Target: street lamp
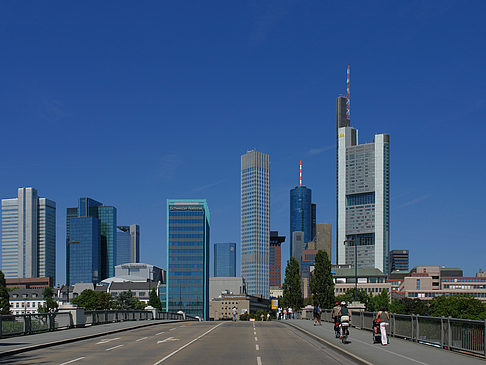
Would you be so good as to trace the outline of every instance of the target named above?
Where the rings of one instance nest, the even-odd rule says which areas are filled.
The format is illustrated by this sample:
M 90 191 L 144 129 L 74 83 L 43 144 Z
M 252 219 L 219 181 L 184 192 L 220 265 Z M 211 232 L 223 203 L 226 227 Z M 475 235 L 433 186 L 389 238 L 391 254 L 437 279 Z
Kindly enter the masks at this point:
M 354 301 L 357 301 L 357 285 L 358 281 L 357 270 L 357 245 L 355 240 L 344 240 L 344 244 L 346 245 L 347 244 L 352 245 L 350 244 L 354 243 L 355 252 L 354 253 L 354 259 L 355 279 L 355 284 L 354 297 Z

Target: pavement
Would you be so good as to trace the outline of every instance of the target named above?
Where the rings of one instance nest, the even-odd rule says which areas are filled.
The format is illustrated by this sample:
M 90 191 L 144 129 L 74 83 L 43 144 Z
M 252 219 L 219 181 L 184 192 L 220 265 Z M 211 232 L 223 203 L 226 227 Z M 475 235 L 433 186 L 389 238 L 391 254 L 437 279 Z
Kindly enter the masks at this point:
M 463 365 L 486 364 L 486 359 L 442 349 L 433 346 L 415 343 L 407 340 L 390 337 L 390 343 L 386 347 L 379 344 L 373 344 L 371 331 L 362 330 L 354 328 L 349 328 L 350 334 L 347 344 L 343 344 L 340 339 L 336 339 L 333 329 L 333 324 L 323 321 L 321 326 L 314 326 L 313 321 L 307 320 L 286 320 L 281 322 L 293 328 L 297 328 L 304 331 L 332 347 L 337 348 L 361 359 L 365 363 L 377 365 L 417 364 L 424 365 L 452 365 L 459 364 Z
M 103 364 L 147 364 L 151 365 L 168 364 L 195 364 L 199 365 L 216 364 L 254 364 L 258 365 L 277 364 L 288 365 L 303 364 L 308 365 L 327 364 L 356 365 L 361 363 L 350 359 L 339 352 L 311 338 L 300 331 L 277 321 L 267 322 L 256 322 L 239 321 L 237 322 L 190 322 L 156 325 L 108 335 L 53 347 L 20 353 L 12 356 L 0 358 L 0 364 L 14 363 L 19 364 L 58 364 L 63 365 L 72 364 L 77 365 L 98 363 Z
M 183 321 L 167 320 L 158 320 L 156 321 L 148 320 L 146 321 L 127 321 L 104 324 L 79 328 L 66 329 L 23 336 L 19 336 L 4 338 L 0 339 L 0 357 L 6 356 L 21 352 L 58 345 L 64 343 L 69 343 L 89 338 L 93 338 L 101 336 L 139 328 L 161 324 L 178 323 Z

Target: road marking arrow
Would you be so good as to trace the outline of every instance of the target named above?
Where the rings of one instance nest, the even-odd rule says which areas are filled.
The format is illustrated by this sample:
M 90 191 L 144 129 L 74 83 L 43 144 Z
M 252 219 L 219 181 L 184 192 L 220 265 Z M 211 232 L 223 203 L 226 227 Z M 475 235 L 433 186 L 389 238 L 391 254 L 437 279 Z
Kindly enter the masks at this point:
M 180 340 L 173 337 L 168 337 L 170 338 L 167 338 L 163 340 L 161 340 L 157 342 L 158 344 L 172 341 L 178 341 Z

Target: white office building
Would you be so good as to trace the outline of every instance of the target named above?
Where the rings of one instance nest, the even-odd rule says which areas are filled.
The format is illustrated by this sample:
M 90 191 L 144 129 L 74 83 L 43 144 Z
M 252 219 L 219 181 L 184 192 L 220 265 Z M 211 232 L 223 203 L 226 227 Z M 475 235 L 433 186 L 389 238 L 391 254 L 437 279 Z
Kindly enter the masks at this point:
M 1 238 L 1 269 L 7 278 L 51 277 L 55 283 L 56 269 L 56 202 L 38 196 L 36 188 L 18 188 L 18 197 L 11 199 L 2 199 L 1 204 L 2 211 L 1 216 L 1 225 L 2 229 Z
M 270 158 L 268 154 L 263 153 L 252 150 L 241 156 L 241 274 L 247 285 L 247 293 L 250 295 L 260 295 L 269 299 L 269 250 L 270 228 Z
M 358 130 L 350 126 L 350 122 L 346 114 L 346 97 L 337 97 L 337 261 L 338 265 L 346 264 L 355 265 L 355 248 L 357 252 L 357 267 L 373 267 L 388 273 L 389 237 L 389 150 L 390 138 L 388 134 L 376 134 L 372 143 L 364 144 L 358 144 Z

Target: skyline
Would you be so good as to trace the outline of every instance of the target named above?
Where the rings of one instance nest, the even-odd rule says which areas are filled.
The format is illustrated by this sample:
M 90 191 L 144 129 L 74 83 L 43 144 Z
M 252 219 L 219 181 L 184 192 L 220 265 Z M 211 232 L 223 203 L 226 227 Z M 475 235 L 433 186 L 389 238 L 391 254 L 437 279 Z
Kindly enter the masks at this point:
M 317 223 L 333 224 L 333 263 L 335 259 L 335 98 L 346 91 L 346 65 L 351 65 L 351 119 L 366 144 L 378 132 L 391 135 L 390 230 L 390 249 L 410 249 L 410 266 L 427 265 L 459 266 L 470 276 L 481 268 L 486 251 L 480 230 L 486 198 L 480 192 L 486 176 L 482 149 L 486 111 L 485 74 L 481 67 L 486 61 L 486 51 L 476 45 L 484 43 L 485 26 L 480 16 L 486 10 L 483 2 L 471 2 L 475 11 L 454 2 L 405 4 L 380 8 L 357 3 L 324 5 L 313 1 L 299 6 L 289 3 L 195 5 L 173 4 L 136 7 L 122 3 L 117 8 L 101 3 L 93 14 L 85 6 L 3 3 L 0 16 L 5 54 L 0 63 L 5 72 L 0 101 L 3 141 L 0 145 L 3 172 L 0 187 L 1 198 L 14 197 L 18 188 L 30 186 L 57 203 L 57 281 L 65 279 L 65 212 L 83 195 L 117 207 L 119 224 L 140 224 L 141 261 L 165 268 L 165 200 L 172 198 L 206 198 L 212 211 L 211 242 L 236 242 L 240 251 L 239 157 L 252 147 L 271 156 L 270 229 L 288 237 L 282 248 L 282 273 L 289 255 L 289 190 L 298 184 L 298 162 L 302 159 L 304 167 L 303 183 L 313 189 L 313 200 L 317 205 Z

